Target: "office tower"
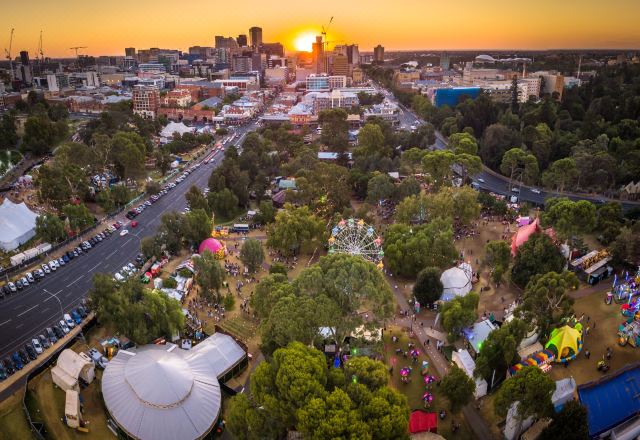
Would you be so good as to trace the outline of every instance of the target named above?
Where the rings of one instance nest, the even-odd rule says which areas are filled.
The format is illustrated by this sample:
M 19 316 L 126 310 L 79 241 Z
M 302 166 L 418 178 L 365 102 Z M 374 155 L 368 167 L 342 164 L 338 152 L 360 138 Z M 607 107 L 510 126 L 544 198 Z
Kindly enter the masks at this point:
M 157 111 L 160 106 L 160 95 L 158 87 L 154 86 L 136 85 L 133 90 L 133 112 L 145 118 L 154 119 Z
M 440 58 L 440 67 L 444 70 L 448 70 L 450 66 L 450 61 L 449 54 L 446 52 L 442 52 Z
M 238 48 L 238 44 L 234 38 L 233 37 L 215 36 L 215 48 L 218 49 L 222 48 L 225 49 L 234 49 Z
M 313 62 L 315 69 L 316 73 L 326 73 L 326 65 L 323 45 L 322 36 L 316 36 L 316 41 L 312 45 L 312 50 Z
M 30 63 L 28 51 L 21 51 L 20 54 L 20 60 L 23 65 L 29 65 Z
M 238 46 L 243 47 L 244 47 L 248 46 L 248 42 L 247 35 L 245 34 L 240 34 L 236 39 Z
M 349 76 L 349 68 L 348 57 L 343 54 L 337 54 L 332 57 L 333 64 L 332 65 L 332 75 L 340 75 Z
M 373 61 L 376 63 L 383 63 L 384 61 L 384 47 L 380 45 L 379 45 L 374 48 L 374 57 Z
M 136 53 L 136 49 L 132 47 L 128 47 L 130 48 L 125 48 L 125 56 L 127 57 L 134 58 L 135 60 Z
M 284 57 L 284 46 L 280 43 L 262 43 L 260 50 L 261 53 L 266 53 L 267 57 L 272 56 Z
M 251 46 L 256 50 L 261 46 L 262 42 L 262 28 L 258 27 L 251 27 L 249 30 Z
M 232 59 L 232 72 L 240 72 L 245 73 L 254 70 L 253 68 L 252 57 L 248 56 L 234 56 Z

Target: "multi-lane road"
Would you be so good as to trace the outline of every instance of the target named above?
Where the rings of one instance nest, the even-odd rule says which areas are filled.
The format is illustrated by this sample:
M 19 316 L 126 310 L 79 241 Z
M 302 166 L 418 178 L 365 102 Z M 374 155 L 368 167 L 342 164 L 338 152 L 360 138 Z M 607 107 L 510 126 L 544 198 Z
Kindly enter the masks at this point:
M 565 193 L 560 193 L 530 186 L 524 185 L 519 182 L 510 183 L 508 178 L 492 171 L 485 166 L 482 172 L 472 178 L 479 188 L 488 191 L 507 196 L 516 196 L 519 201 L 524 201 L 538 205 L 544 205 L 545 199 L 552 197 L 566 197 L 573 200 L 587 200 L 597 204 L 601 204 L 608 201 L 613 201 L 620 202 L 624 210 L 626 211 L 634 207 L 640 207 L 640 202 L 628 201 L 621 201 L 613 199 L 608 199 L 601 195 L 595 194 Z M 393 94 L 383 89 L 381 90 L 389 100 L 395 103 L 399 106 L 400 112 L 399 116 L 400 126 L 405 129 L 410 129 L 411 126 L 419 126 L 422 122 L 418 116 L 408 108 L 397 101 Z M 436 132 L 436 141 L 432 148 L 439 149 L 447 149 L 447 141 L 441 133 Z M 515 192 L 511 190 L 514 186 L 520 191 Z
M 128 263 L 133 262 L 140 249 L 140 241 L 143 237 L 154 235 L 164 213 L 172 211 L 183 211 L 186 206 L 185 193 L 193 184 L 203 189 L 207 184 L 211 171 L 220 164 L 225 150 L 216 153 L 213 160 L 207 164 L 203 164 L 187 176 L 185 180 L 136 217 L 139 225 L 133 229 L 123 215 L 121 220 L 127 224 L 123 227 L 129 230 L 129 235 L 121 236 L 118 230 L 86 253 L 76 258 L 27 288 L 0 300 L 0 360 L 9 355 L 51 325 L 62 319 L 62 312 L 67 313 L 81 302 L 92 286 L 92 276 L 96 273 L 115 273 Z M 254 124 L 235 128 L 235 138 L 228 141 L 223 147 L 233 144 L 241 145 L 247 132 L 256 128 Z

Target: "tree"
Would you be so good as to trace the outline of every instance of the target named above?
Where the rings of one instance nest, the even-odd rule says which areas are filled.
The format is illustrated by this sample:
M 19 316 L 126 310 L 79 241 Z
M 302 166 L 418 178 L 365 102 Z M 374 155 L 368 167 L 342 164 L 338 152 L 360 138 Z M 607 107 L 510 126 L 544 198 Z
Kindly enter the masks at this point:
M 283 297 L 295 295 L 295 291 L 288 279 L 286 274 L 274 273 L 262 279 L 260 283 L 256 286 L 254 295 L 251 296 L 250 303 L 257 317 L 264 319 L 268 318 L 274 305 Z
M 457 297 L 445 303 L 441 310 L 442 322 L 443 328 L 447 331 L 449 339 L 455 340 L 462 330 L 473 324 L 477 318 L 477 308 L 479 300 L 479 295 L 475 293 L 470 293 L 462 297 Z
M 124 179 L 141 179 L 145 174 L 145 162 L 146 146 L 143 138 L 136 133 L 119 131 L 113 136 L 110 154 L 113 164 L 115 173 L 120 177 Z
M 430 175 L 431 181 L 436 188 L 440 188 L 442 186 L 450 185 L 452 173 L 452 169 L 451 168 L 455 162 L 456 156 L 453 152 L 444 150 L 437 150 L 424 153 L 422 161 L 422 166 L 425 172 Z
M 158 290 L 151 290 L 146 288 L 135 279 L 130 279 L 122 283 L 116 283 L 110 274 L 95 274 L 93 281 L 93 287 L 89 292 L 92 308 L 96 311 L 98 319 L 102 324 L 111 326 L 118 333 L 125 334 L 134 342 L 141 345 L 146 344 L 159 337 L 171 337 L 179 333 L 184 327 L 184 316 L 180 303 Z
M 390 177 L 386 174 L 379 173 L 373 176 L 369 181 L 367 187 L 367 200 L 371 203 L 376 203 L 391 198 L 396 189 Z
M 492 267 L 492 281 L 498 285 L 501 281 L 503 274 L 508 270 L 511 259 L 511 249 L 508 242 L 501 240 L 495 240 L 487 243 L 485 247 L 486 261 Z
M 43 239 L 43 240 L 54 244 L 65 239 L 66 235 L 63 222 L 57 215 L 49 214 L 45 214 L 37 217 L 36 220 L 36 234 Z
M 576 236 L 587 233 L 592 231 L 596 224 L 596 208 L 594 204 L 586 200 L 582 200 L 574 202 L 566 198 L 554 198 L 546 201 L 544 212 L 542 214 L 542 219 L 544 223 L 551 225 L 561 238 L 566 239 L 571 239 Z
M 18 141 L 17 131 L 15 117 L 10 113 L 5 113 L 2 117 L 0 121 L 0 149 L 13 149 Z
M 72 231 L 76 232 L 76 233 L 81 231 L 92 225 L 95 221 L 94 217 L 91 214 L 84 204 L 73 205 L 67 204 L 62 209 L 63 215 L 65 216 Z
M 480 156 L 465 153 L 461 153 L 454 156 L 454 165 L 456 165 L 460 168 L 461 172 L 462 181 L 466 182 L 468 176 L 474 176 L 482 171 L 482 162 Z
M 168 212 L 162 216 L 157 236 L 159 244 L 165 247 L 165 250 L 171 254 L 177 254 L 182 246 L 182 238 L 186 229 L 185 220 L 185 216 L 175 212 Z
M 383 246 L 388 268 L 392 273 L 413 278 L 423 267 L 434 266 L 442 268 L 450 266 L 458 255 L 453 243 L 453 231 L 450 219 L 437 218 L 424 225 L 411 227 L 404 224 L 391 225 L 387 232 Z
M 366 123 L 359 132 L 358 139 L 358 146 L 354 153 L 354 157 L 363 156 L 389 156 L 391 152 L 390 149 L 385 147 L 385 139 L 381 128 L 379 125 L 371 123 Z
M 278 213 L 274 222 L 269 228 L 267 245 L 282 252 L 284 255 L 292 255 L 304 251 L 310 250 L 321 243 L 324 236 L 325 230 L 323 222 L 318 218 L 305 206 L 297 208 L 290 204 L 286 204 L 283 210 Z
M 501 417 L 506 417 L 508 411 L 512 404 L 518 401 L 517 410 L 517 415 L 520 420 L 523 420 L 530 416 L 543 417 L 550 414 L 553 410 L 551 396 L 555 390 L 555 385 L 554 381 L 537 367 L 525 367 L 519 371 L 516 375 L 505 381 L 497 391 L 494 403 L 494 408 L 497 415 Z
M 22 148 L 27 151 L 39 156 L 50 152 L 67 134 L 67 124 L 63 121 L 53 124 L 47 116 L 30 116 L 25 123 L 25 133 L 22 142 Z
M 357 357 L 352 357 L 344 364 L 344 371 L 347 378 L 354 378 L 357 383 L 365 385 L 368 388 L 373 391 L 387 385 L 389 378 L 389 372 L 383 363 L 364 356 L 359 356 Z
M 442 380 L 440 388 L 445 395 L 449 400 L 451 405 L 451 409 L 454 413 L 470 402 L 474 394 L 476 385 L 474 381 L 461 369 L 456 365 L 454 365 L 446 376 Z
M 489 126 L 485 131 L 482 138 L 479 153 L 484 164 L 495 170 L 497 170 L 506 151 L 511 148 L 520 146 L 522 142 L 518 130 L 520 125 L 518 121 L 517 127 L 511 128 L 500 123 Z
M 274 262 L 269 268 L 269 274 L 271 275 L 280 274 L 286 276 L 287 276 L 287 268 L 284 264 L 279 262 Z
M 508 368 L 521 360 L 518 354 L 518 348 L 520 343 L 526 334 L 528 326 L 523 320 L 517 319 L 513 319 L 490 333 L 480 347 L 480 351 L 476 359 L 476 368 L 474 372 L 474 376 L 484 378 L 489 384 L 495 379 L 497 383 L 505 376 Z
M 239 202 L 237 196 L 232 191 L 227 188 L 225 188 L 217 192 L 210 192 L 207 198 L 208 200 L 208 204 L 211 208 L 213 212 L 219 220 L 227 220 L 235 217 L 239 208 Z
M 430 304 L 435 302 L 441 297 L 443 290 L 443 286 L 440 280 L 441 274 L 441 270 L 437 267 L 426 267 L 419 272 L 413 288 L 413 295 L 420 304 Z
M 205 211 L 209 215 L 211 215 L 211 211 L 207 200 L 201 190 L 196 186 L 192 185 L 184 196 L 191 210 L 201 209 Z
M 213 228 L 211 217 L 202 209 L 196 209 L 186 213 L 184 220 L 184 237 L 193 244 L 197 245 L 210 236 Z
M 550 272 L 536 275 L 530 279 L 525 289 L 522 303 L 518 309 L 519 314 L 528 322 L 535 323 L 538 327 L 541 335 L 548 335 L 552 327 L 561 323 L 564 318 L 570 317 L 573 313 L 573 300 L 569 295 L 569 290 L 575 290 L 580 285 L 576 276 L 573 272 L 564 271 L 560 273 Z
M 408 197 L 420 194 L 421 190 L 421 186 L 418 180 L 412 176 L 411 176 L 402 180 L 402 181 L 395 189 L 393 196 L 395 200 L 399 201 L 403 200 Z
M 527 241 L 518 248 L 513 265 L 511 278 L 514 283 L 523 288 L 534 275 L 550 272 L 561 272 L 564 266 L 565 260 L 558 249 L 547 235 L 542 233 L 536 233 L 531 235 Z
M 542 177 L 542 181 L 545 186 L 557 188 L 557 189 L 561 194 L 564 190 L 565 186 L 570 185 L 575 183 L 578 177 L 578 171 L 574 160 L 570 158 L 563 158 L 565 159 L 560 159 L 552 163 L 548 170 L 543 173 Z
M 349 141 L 348 136 L 348 130 L 347 113 L 344 109 L 338 108 L 333 109 L 322 110 L 319 115 L 319 122 L 322 126 L 321 141 L 324 144 L 334 152 L 343 153 L 347 150 Z
M 517 172 L 525 183 L 532 183 L 537 177 L 539 171 L 537 159 L 534 155 L 528 154 L 520 148 L 512 148 L 504 154 L 500 167 L 500 171 L 504 174 L 509 176 L 511 185 L 514 177 Z
M 587 440 L 590 438 L 589 433 L 587 411 L 585 407 L 576 400 L 570 400 L 563 405 L 561 411 L 553 414 L 553 421 L 541 434 L 540 440 L 553 440 L 557 439 L 576 440 Z
M 616 259 L 621 262 L 626 262 L 635 266 L 640 266 L 640 222 L 636 222 L 633 226 L 622 228 L 612 247 L 613 254 Z
M 450 135 L 448 140 L 449 148 L 453 150 L 455 155 L 462 154 L 477 155 L 478 151 L 478 146 L 477 141 L 473 135 L 468 133 L 457 133 Z
M 264 252 L 262 245 L 260 241 L 255 239 L 247 239 L 243 244 L 241 248 L 240 255 L 240 259 L 245 265 L 251 273 L 255 273 L 261 266 L 264 260 Z
M 599 232 L 598 239 L 604 244 L 609 244 L 614 241 L 619 234 L 624 222 L 622 206 L 619 202 L 608 202 L 597 207 L 596 218 L 596 223 L 595 230 Z
M 453 204 L 453 211 L 455 214 L 457 221 L 464 225 L 469 225 L 479 217 L 480 213 L 480 205 L 478 202 L 478 191 L 475 190 L 468 186 L 463 186 L 459 188 L 446 188 L 441 196 L 451 197 Z
M 170 169 L 172 160 L 170 155 L 168 151 L 164 148 L 159 148 L 155 153 L 155 163 L 156 167 L 161 171 L 162 176 L 165 176 L 167 172 Z
M 272 200 L 262 200 L 259 205 L 259 209 L 256 215 L 255 221 L 261 224 L 267 224 L 272 223 L 275 219 L 276 211 L 273 204 Z
M 395 219 L 397 223 L 414 224 L 422 224 L 427 221 L 431 212 L 430 208 L 431 204 L 431 195 L 420 194 L 418 195 L 413 195 L 405 198 L 396 206 Z
M 225 277 L 225 273 L 219 262 L 210 251 L 206 250 L 198 257 L 194 259 L 195 279 L 200 288 L 201 295 L 209 302 L 220 302 L 220 290 Z
M 159 257 L 161 252 L 160 246 L 156 237 L 151 236 L 142 238 L 140 244 L 141 252 L 145 257 L 150 258 L 155 257 Z

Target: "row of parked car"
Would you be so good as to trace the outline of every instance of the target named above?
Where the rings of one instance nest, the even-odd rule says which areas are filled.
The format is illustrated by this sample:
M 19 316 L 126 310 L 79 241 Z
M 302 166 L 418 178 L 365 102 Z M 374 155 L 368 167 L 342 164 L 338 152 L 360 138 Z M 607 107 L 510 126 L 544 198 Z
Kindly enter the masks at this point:
M 144 264 L 145 260 L 144 255 L 140 253 L 136 256 L 135 263 L 129 263 L 125 265 L 118 271 L 114 275 L 114 281 L 122 282 L 131 277 L 135 275 Z
M 20 349 L 16 350 L 11 356 L 6 358 L 0 362 L 0 381 L 5 379 L 21 369 L 30 362 L 34 360 L 48 348 L 57 342 L 70 332 L 72 328 L 81 323 L 88 315 L 90 311 L 86 305 L 81 305 L 73 310 L 69 313 L 64 314 L 63 319 L 54 325 L 45 329 L 43 333 L 34 337 Z
M 42 279 L 47 275 L 57 271 L 60 268 L 64 266 L 73 259 L 89 251 L 94 246 L 109 237 L 116 230 L 110 226 L 86 241 L 74 249 L 66 252 L 59 258 L 53 259 L 47 263 L 43 263 L 40 267 L 26 273 L 20 278 L 14 281 L 7 283 L 0 288 L 0 298 L 24 289 Z

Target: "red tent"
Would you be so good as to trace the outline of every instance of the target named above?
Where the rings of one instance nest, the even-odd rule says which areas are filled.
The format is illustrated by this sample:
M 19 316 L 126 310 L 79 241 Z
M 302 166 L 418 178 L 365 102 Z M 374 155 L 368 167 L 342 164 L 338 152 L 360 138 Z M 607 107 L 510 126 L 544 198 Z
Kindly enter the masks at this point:
M 437 433 L 437 427 L 438 417 L 435 412 L 428 412 L 421 410 L 415 410 L 411 412 L 409 423 L 409 429 L 410 433 L 414 434 L 424 432 L 428 432 Z
M 528 225 L 520 227 L 516 232 L 512 238 L 511 245 L 511 250 L 512 256 L 516 256 L 517 249 L 529 239 L 531 235 L 537 232 L 543 232 L 547 235 L 553 240 L 555 240 L 555 231 L 551 228 L 543 230 L 541 226 L 538 217 L 533 222 Z

